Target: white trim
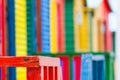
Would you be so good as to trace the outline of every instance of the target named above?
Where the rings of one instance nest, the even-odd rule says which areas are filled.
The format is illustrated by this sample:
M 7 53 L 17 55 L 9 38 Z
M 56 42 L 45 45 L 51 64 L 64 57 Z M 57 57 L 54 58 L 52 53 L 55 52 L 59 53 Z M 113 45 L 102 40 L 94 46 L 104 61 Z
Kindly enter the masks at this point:
M 102 55 L 96 55 L 91 57 L 93 58 L 91 59 L 99 61 L 100 60 L 104 60 L 106 58 Z

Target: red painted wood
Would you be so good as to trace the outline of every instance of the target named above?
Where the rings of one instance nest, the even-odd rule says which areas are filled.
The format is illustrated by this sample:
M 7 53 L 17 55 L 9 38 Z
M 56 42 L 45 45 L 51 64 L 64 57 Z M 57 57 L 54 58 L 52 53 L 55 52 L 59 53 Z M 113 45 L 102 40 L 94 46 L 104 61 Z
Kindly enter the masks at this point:
M 54 80 L 53 73 L 53 67 L 49 67 L 49 80 Z
M 27 80 L 62 80 L 62 76 L 61 76 L 62 74 L 60 70 L 60 60 L 57 58 L 46 57 L 40 56 L 35 56 L 19 57 L 14 57 L 8 56 L 6 57 L 0 57 L 0 67 L 27 67 Z M 59 76 L 57 75 L 58 73 L 59 75 Z
M 109 0 L 104 0 L 104 16 L 105 30 L 105 49 L 107 52 L 111 52 L 112 50 L 112 32 L 110 31 L 108 18 L 109 14 L 111 11 L 108 1 Z
M 36 13 L 37 17 L 36 15 L 37 21 L 37 51 L 40 52 L 42 51 L 42 45 L 41 47 L 42 43 L 42 39 L 41 41 L 42 36 L 41 31 L 41 15 L 40 17 L 41 13 L 40 10 L 41 12 L 41 6 L 40 8 L 41 4 L 40 5 L 41 1 L 40 3 L 41 0 L 36 0 L 37 11 Z
M 75 71 L 76 75 L 75 76 L 75 80 L 81 80 L 81 75 L 80 77 L 81 73 L 81 57 L 80 56 L 76 56 L 74 57 L 75 65 Z
M 62 68 L 63 74 L 62 72 L 63 76 L 63 80 L 70 80 L 70 62 L 69 57 L 60 57 L 60 58 L 62 61 Z
M 44 80 L 48 80 L 48 67 L 46 67 L 48 66 L 44 67 Z
M 58 26 L 58 48 L 59 52 L 65 52 L 65 31 L 64 18 L 64 4 L 65 6 L 64 0 L 57 0 L 57 12 Z
M 32 67 L 47 66 L 56 66 L 57 67 L 58 66 L 59 68 L 60 64 L 60 59 L 58 58 L 47 57 L 39 56 L 33 56 L 19 57 L 15 57 L 7 56 L 5 57 L 0 57 L 0 66 L 4 66 L 15 67 Z
M 27 80 L 41 80 L 41 74 L 40 76 L 41 71 L 41 67 L 31 67 L 27 68 Z
M 0 66 L 4 66 L 13 67 L 36 67 L 40 66 L 39 63 L 39 58 L 37 57 L 0 57 Z
M 58 69 L 59 68 L 55 67 L 55 80 L 58 80 Z
M 2 56 L 5 56 L 6 52 L 6 32 L 5 29 L 6 31 L 5 20 L 5 0 L 2 0 Z M 4 67 L 3 66 L 1 70 L 2 72 L 2 80 L 6 80 L 6 68 Z

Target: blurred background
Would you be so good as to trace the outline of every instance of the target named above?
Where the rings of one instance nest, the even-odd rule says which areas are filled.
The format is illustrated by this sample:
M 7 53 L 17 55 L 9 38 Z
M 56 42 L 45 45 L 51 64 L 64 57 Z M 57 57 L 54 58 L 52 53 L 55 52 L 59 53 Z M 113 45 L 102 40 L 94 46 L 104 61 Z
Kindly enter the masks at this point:
M 120 80 L 120 38 L 120 7 L 119 9 L 120 0 L 0 0 L 0 56 L 41 56 L 39 55 L 46 56 L 50 56 L 59 57 L 61 60 L 61 64 L 62 70 L 63 80 Z M 26 74 L 27 74 L 26 68 L 18 67 L 17 68 L 13 67 L 8 68 L 2 67 L 0 70 L 0 80 L 27 80 Z

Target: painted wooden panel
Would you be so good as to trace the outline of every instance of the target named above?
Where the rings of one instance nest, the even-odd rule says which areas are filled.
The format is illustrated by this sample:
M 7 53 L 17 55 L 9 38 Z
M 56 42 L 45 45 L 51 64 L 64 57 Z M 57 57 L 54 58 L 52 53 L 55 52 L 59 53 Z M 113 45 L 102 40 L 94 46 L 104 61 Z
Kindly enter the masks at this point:
M 15 36 L 15 0 L 8 0 L 8 47 L 9 47 L 8 51 L 8 55 L 11 56 L 16 56 L 16 49 Z M 16 68 L 12 67 L 10 67 L 8 72 L 10 73 L 9 78 L 9 80 L 16 80 Z
M 41 0 L 36 0 L 36 27 L 37 31 L 36 29 L 37 34 L 36 32 L 37 40 L 37 52 L 42 52 L 42 42 L 41 37 L 42 39 L 42 34 L 41 27 L 42 29 L 41 20 Z
M 26 16 L 27 18 L 26 10 L 27 12 L 26 8 L 27 10 L 26 5 L 26 0 L 15 0 L 15 24 L 16 28 L 15 26 L 16 38 L 16 56 L 26 56 L 27 54 L 27 22 L 26 24 L 27 19 Z M 24 79 L 22 80 L 27 80 L 26 75 L 26 68 L 22 68 L 20 67 L 16 69 L 16 79 L 19 80 Z
M 50 26 L 51 28 L 50 21 L 50 9 L 51 11 L 50 6 L 50 0 L 41 0 L 41 4 L 40 8 L 41 12 L 39 15 L 41 16 L 41 26 L 42 38 L 41 36 L 42 42 L 42 52 L 45 53 L 50 53 L 51 49 L 50 51 L 51 47 L 51 39 L 50 41 L 51 35 L 50 36 L 51 32 Z M 39 34 L 39 36 L 40 36 L 40 35 Z
M 80 40 L 81 37 L 79 33 L 80 33 L 80 27 L 82 27 L 83 23 L 83 5 L 81 1 L 83 0 L 74 0 L 74 30 L 75 34 L 74 32 L 75 38 L 75 50 L 76 52 L 80 52 L 81 48 L 80 50 L 80 43 L 81 45 Z
M 65 5 L 65 0 L 57 0 L 57 23 L 58 21 L 57 25 L 58 29 L 57 27 L 58 31 L 58 34 L 57 32 L 58 36 L 57 35 L 58 39 L 58 52 L 65 52 L 65 26 L 64 21 L 65 13 L 64 15 L 65 10 L 64 12 L 65 7 L 64 9 Z
M 109 20 L 108 21 L 109 17 L 109 13 L 111 12 L 110 6 L 107 0 L 104 0 L 103 4 L 104 10 L 104 16 L 105 30 L 105 50 L 108 52 L 112 52 L 112 32 L 110 31 Z
M 84 12 L 83 19 L 83 24 L 80 28 L 80 51 L 82 52 L 86 52 L 90 51 L 90 45 L 89 40 L 90 42 L 89 29 L 89 14 L 86 12 Z
M 74 8 L 73 0 L 65 0 L 65 38 L 66 48 L 66 52 L 74 52 L 75 50 L 74 43 L 75 45 L 74 40 L 74 16 L 73 12 L 74 14 L 73 6 Z
M 51 39 L 51 53 L 57 53 L 58 51 L 58 44 L 57 40 L 58 42 L 57 37 L 57 31 L 58 33 L 57 24 L 57 0 L 51 0 L 50 3 L 50 10 L 51 8 L 50 13 L 50 20 L 51 18 L 50 23 L 50 29 L 51 35 L 50 33 Z
M 1 45 L 0 43 L 1 47 L 1 55 L 0 56 L 5 56 L 7 51 L 7 47 L 6 42 L 7 41 L 6 34 L 6 24 L 5 19 L 6 21 L 5 17 L 6 19 L 6 11 L 5 13 L 6 3 L 5 5 L 6 1 L 4 0 L 0 0 L 0 6 L 1 4 L 0 9 L 1 7 L 0 11 L 1 9 L 0 13 L 1 12 L 0 16 L 1 16 L 0 20 L 1 19 L 0 25 L 1 29 Z M 4 67 L 1 68 L 1 74 L 2 72 L 1 76 L 1 80 L 6 80 L 6 68 Z

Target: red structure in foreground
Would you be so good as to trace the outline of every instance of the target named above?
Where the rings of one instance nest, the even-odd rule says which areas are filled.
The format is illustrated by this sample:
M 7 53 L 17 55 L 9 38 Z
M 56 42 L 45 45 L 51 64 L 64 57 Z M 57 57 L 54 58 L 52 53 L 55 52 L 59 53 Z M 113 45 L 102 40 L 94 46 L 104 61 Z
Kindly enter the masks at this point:
M 5 56 L 6 54 L 7 48 L 6 50 L 7 46 L 7 42 L 6 39 L 7 41 L 6 37 L 7 39 L 6 34 L 6 21 L 5 23 L 6 13 L 5 11 L 6 7 L 6 0 L 0 0 L 0 9 L 1 7 L 0 12 L 0 17 L 1 21 L 0 19 L 1 23 L 0 21 L 1 33 L 1 50 L 2 54 L 0 56 Z M 1 75 L 0 80 L 6 80 L 6 76 L 5 78 L 6 74 L 6 70 L 4 66 L 3 68 L 2 66 L 0 74 L 1 72 L 2 76 L 1 74 L 0 77 Z
M 62 80 L 62 73 L 60 65 L 60 59 L 58 58 L 45 57 L 41 56 L 30 56 L 28 57 L 0 57 L 0 67 L 26 67 L 27 69 L 27 80 Z

